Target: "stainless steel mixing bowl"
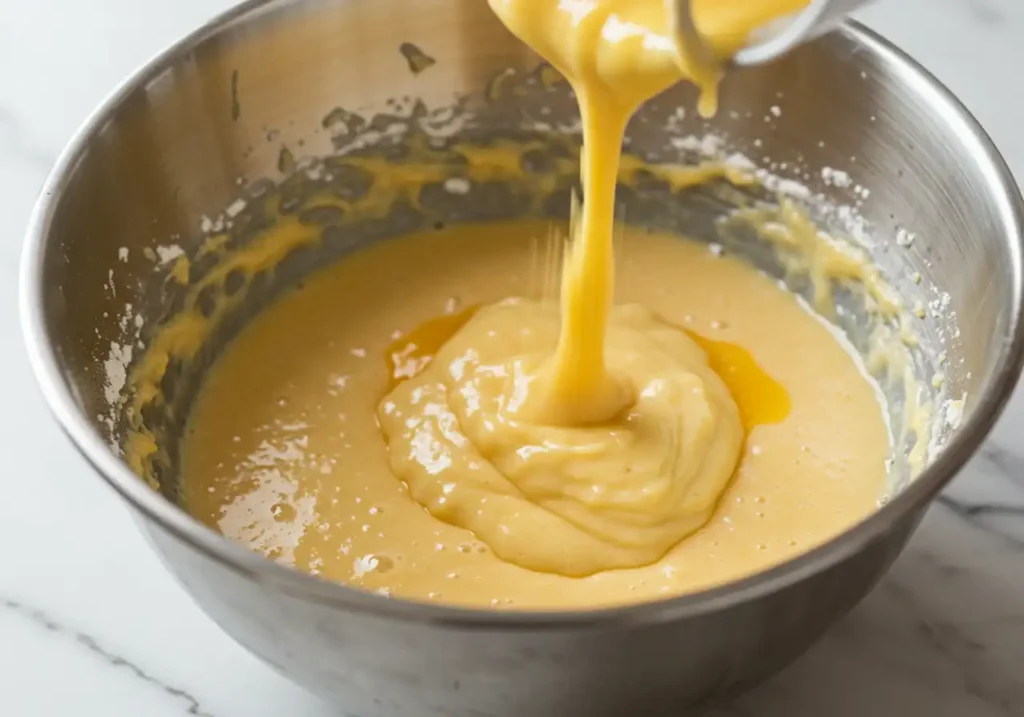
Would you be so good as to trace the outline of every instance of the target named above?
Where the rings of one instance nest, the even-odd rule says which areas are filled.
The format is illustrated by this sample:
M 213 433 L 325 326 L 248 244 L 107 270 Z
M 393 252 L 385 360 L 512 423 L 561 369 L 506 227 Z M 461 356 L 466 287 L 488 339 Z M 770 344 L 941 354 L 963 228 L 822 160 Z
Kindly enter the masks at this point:
M 169 49 L 118 89 L 74 137 L 47 181 L 29 227 L 23 265 L 22 306 L 28 350 L 46 398 L 66 433 L 99 474 L 123 497 L 165 563 L 204 610 L 233 637 L 276 669 L 356 715 L 544 716 L 657 714 L 694 705 L 750 685 L 787 664 L 864 596 L 896 558 L 931 500 L 980 445 L 1010 394 L 1021 366 L 1021 199 L 1006 167 L 980 127 L 949 93 L 911 60 L 863 28 L 850 26 L 770 66 L 737 72 L 726 84 L 721 112 L 712 125 L 756 162 L 799 169 L 803 183 L 840 203 L 857 205 L 878 241 L 871 250 L 897 286 L 912 291 L 914 271 L 949 295 L 924 323 L 926 342 L 948 353 L 947 389 L 968 396 L 963 418 L 923 474 L 864 522 L 800 558 L 734 584 L 661 602 L 592 612 L 530 613 L 474 611 L 385 599 L 277 566 L 208 530 L 135 476 L 108 443 L 108 357 L 125 329 L 118 319 L 126 301 L 155 317 L 152 264 L 142 249 L 172 242 L 195 248 L 201 216 L 215 216 L 264 178 L 279 179 L 295 155 L 327 155 L 353 131 L 353 112 L 372 109 L 399 95 L 422 99 L 425 107 L 440 107 L 464 93 L 492 92 L 506 67 L 524 71 L 537 61 L 494 20 L 481 0 L 259 0 L 243 4 Z M 666 117 L 681 137 L 708 127 L 675 109 L 693 102 L 684 88 L 654 103 L 631 129 L 631 147 L 664 146 Z M 918 235 L 896 258 L 892 239 L 902 227 Z M 829 166 L 848 170 L 868 193 L 820 170 Z M 521 120 L 513 95 L 494 127 Z

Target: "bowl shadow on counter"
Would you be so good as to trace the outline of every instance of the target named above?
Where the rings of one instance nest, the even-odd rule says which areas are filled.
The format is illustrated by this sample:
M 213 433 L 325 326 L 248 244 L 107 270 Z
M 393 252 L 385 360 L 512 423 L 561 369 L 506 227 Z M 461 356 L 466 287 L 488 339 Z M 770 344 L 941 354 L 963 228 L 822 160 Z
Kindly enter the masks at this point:
M 928 715 L 932 717 L 1002 717 L 1024 713 L 1024 676 L 1014 669 L 1024 658 L 1024 573 L 1005 570 L 1024 556 L 1024 542 L 992 532 L 944 499 L 928 513 L 904 554 L 872 593 L 798 661 L 763 684 L 734 699 L 699 712 L 692 717 L 843 717 Z M 288 695 L 288 706 L 312 717 L 350 717 L 298 689 Z M 954 487 L 983 478 L 985 453 L 968 466 Z M 276 697 L 265 695 L 272 704 Z
M 1024 571 L 1006 569 L 1024 560 L 1024 542 L 1011 535 L 1002 535 L 985 524 L 959 501 L 945 496 L 929 512 L 903 555 L 871 594 L 803 657 L 768 681 L 741 696 L 704 711 L 700 717 L 860 717 L 864 715 L 929 715 L 933 717 L 1000 717 L 1024 713 L 1024 674 L 1018 669 L 1024 659 Z M 987 449 L 967 467 L 953 487 L 985 479 Z

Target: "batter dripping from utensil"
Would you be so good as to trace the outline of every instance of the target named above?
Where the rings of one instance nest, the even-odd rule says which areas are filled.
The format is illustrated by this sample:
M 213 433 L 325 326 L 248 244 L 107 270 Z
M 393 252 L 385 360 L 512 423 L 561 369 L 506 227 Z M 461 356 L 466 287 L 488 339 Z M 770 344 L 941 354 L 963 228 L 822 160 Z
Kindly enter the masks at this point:
M 549 607 L 609 604 L 686 591 L 747 575 L 830 537 L 873 508 L 882 488 L 887 441 L 880 407 L 870 384 L 828 330 L 764 277 L 732 260 L 710 256 L 697 246 L 648 235 L 629 235 L 618 295 L 630 303 L 613 308 L 613 205 L 621 142 L 628 119 L 643 101 L 689 74 L 667 37 L 665 7 L 658 2 L 491 0 L 504 23 L 568 77 L 580 103 L 584 126 L 583 207 L 564 266 L 560 307 L 530 298 L 511 299 L 529 278 L 530 240 L 547 231 L 539 226 L 476 227 L 399 240 L 356 253 L 269 309 L 230 346 L 211 373 L 193 416 L 185 451 L 186 505 L 196 515 L 269 555 L 323 575 L 393 594 L 461 603 Z M 779 1 L 698 5 L 697 20 L 724 56 L 761 23 L 806 3 Z M 480 308 L 423 325 L 453 295 Z M 713 81 L 701 76 L 706 108 L 713 107 Z
M 534 570 L 581 577 L 606 569 L 648 565 L 706 522 L 737 464 L 743 433 L 736 404 L 694 340 L 639 305 L 612 310 L 614 287 L 613 236 L 615 194 L 622 142 L 628 121 L 640 104 L 680 79 L 694 77 L 669 38 L 666 3 L 609 0 L 557 3 L 546 0 L 492 0 L 491 5 L 508 27 L 567 77 L 576 92 L 583 123 L 582 181 L 585 200 L 562 276 L 560 311 L 528 301 L 505 302 L 482 310 L 443 348 L 434 365 L 386 398 L 380 410 L 380 423 L 391 448 L 393 472 L 407 484 L 413 497 L 443 520 L 470 529 L 504 559 Z M 806 3 L 707 3 L 698 19 L 724 57 L 761 24 Z M 715 78 L 699 67 L 704 104 L 713 110 Z M 550 535 L 558 550 L 536 540 L 537 534 Z

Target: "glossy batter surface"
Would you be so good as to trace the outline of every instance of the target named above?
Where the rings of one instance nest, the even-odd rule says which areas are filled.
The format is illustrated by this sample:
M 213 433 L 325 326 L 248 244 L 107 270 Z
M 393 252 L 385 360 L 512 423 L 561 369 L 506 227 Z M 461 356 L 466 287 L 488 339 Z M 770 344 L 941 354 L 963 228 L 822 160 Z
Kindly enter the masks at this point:
M 509 29 L 564 75 L 575 90 L 582 118 L 583 142 L 581 177 L 585 200 L 573 227 L 574 241 L 566 261 L 561 287 L 561 322 L 559 339 L 553 355 L 538 371 L 532 399 L 537 417 L 550 424 L 577 425 L 610 420 L 636 402 L 629 382 L 606 366 L 608 315 L 614 294 L 613 230 L 615 196 L 623 139 L 628 121 L 641 104 L 680 80 L 693 81 L 701 91 L 700 109 L 706 116 L 715 113 L 719 60 L 735 53 L 759 27 L 805 6 L 808 0 L 711 0 L 693 3 L 693 18 L 714 49 L 715 56 L 695 63 L 693 53 L 678 45 L 670 32 L 669 3 L 659 0 L 490 0 L 490 5 Z
M 520 301 L 485 308 L 455 334 L 426 372 L 384 399 L 379 415 L 395 474 L 408 485 L 414 498 L 442 521 L 473 530 L 504 560 L 528 569 L 580 577 L 608 569 L 647 566 L 706 522 L 739 459 L 742 428 L 736 403 L 693 340 L 640 305 L 612 311 L 615 284 L 613 255 L 614 203 L 623 137 L 628 120 L 641 103 L 679 79 L 693 79 L 702 88 L 704 110 L 714 110 L 715 57 L 690 67 L 689 54 L 668 36 L 667 3 L 650 0 L 580 0 L 568 3 L 549 0 L 492 0 L 491 5 L 508 28 L 565 74 L 577 94 L 583 125 L 582 183 L 585 200 L 574 214 L 557 310 Z M 731 39 L 744 39 L 756 26 L 800 4 L 773 0 L 730 6 L 721 2 L 697 7 L 700 24 L 729 29 Z M 721 57 L 731 52 L 715 34 Z
M 429 496 L 414 495 L 395 475 L 377 418 L 389 395 L 447 364 L 427 361 L 450 337 L 487 318 L 487 305 L 517 296 L 536 300 L 546 282 L 538 266 L 538 248 L 551 234 L 550 227 L 534 224 L 468 227 L 393 240 L 362 250 L 315 276 L 264 311 L 230 345 L 212 369 L 192 415 L 182 455 L 185 507 L 207 524 L 273 559 L 328 578 L 392 595 L 451 603 L 520 608 L 597 607 L 682 593 L 747 576 L 823 542 L 873 510 L 884 488 L 888 438 L 875 389 L 827 327 L 775 284 L 739 262 L 678 239 L 630 232 L 623 238 L 615 298 L 645 310 L 614 308 L 610 324 L 655 321 L 675 337 L 670 342 L 686 354 L 699 345 L 733 398 L 744 427 L 737 468 L 703 528 L 677 542 L 665 538 L 648 565 L 600 571 L 583 577 L 528 569 L 501 557 L 500 525 L 516 526 L 515 508 L 483 523 L 461 528 L 443 514 L 446 480 L 427 481 Z M 544 555 L 558 555 L 560 532 L 539 530 L 528 536 Z M 557 323 L 530 320 L 557 341 Z M 554 312 L 554 308 L 526 302 L 529 311 Z M 680 511 L 664 509 L 660 515 L 676 521 Z M 424 482 L 407 481 L 414 493 Z
M 557 304 L 512 298 L 480 309 L 439 350 L 427 369 L 386 395 L 378 414 L 389 448 L 393 472 L 407 484 L 414 499 L 443 521 L 469 529 L 503 559 L 531 570 L 581 577 L 607 569 L 647 566 L 707 521 L 737 462 L 743 435 L 739 410 L 729 390 L 709 364 L 707 355 L 689 335 L 639 304 L 616 307 L 608 318 L 603 356 L 608 370 L 629 402 L 609 418 L 582 422 L 553 422 L 550 389 L 543 371 L 555 352 L 561 322 Z M 560 418 L 579 404 L 561 395 L 553 415 Z

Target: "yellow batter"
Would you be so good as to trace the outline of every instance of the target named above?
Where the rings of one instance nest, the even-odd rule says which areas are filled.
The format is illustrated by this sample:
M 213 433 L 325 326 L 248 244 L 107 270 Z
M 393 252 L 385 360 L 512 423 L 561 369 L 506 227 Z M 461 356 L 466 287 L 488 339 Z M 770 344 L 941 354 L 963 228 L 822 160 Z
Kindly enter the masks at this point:
M 392 471 L 408 485 L 414 498 L 439 518 L 474 531 L 501 558 L 530 569 L 574 576 L 649 564 L 705 523 L 737 464 L 743 432 L 735 400 L 707 362 L 704 351 L 684 333 L 638 305 L 610 312 L 614 295 L 613 252 L 614 201 L 625 124 L 641 103 L 680 79 L 699 76 L 706 95 L 716 80 L 700 67 L 693 72 L 668 36 L 668 4 L 656 1 L 616 0 L 492 0 L 491 5 L 509 28 L 565 74 L 576 92 L 583 122 L 582 180 L 585 200 L 562 276 L 560 310 L 522 300 L 484 308 L 442 349 L 434 366 L 387 398 L 378 416 L 390 448 Z M 774 17 L 806 3 L 774 1 L 698 5 L 696 19 L 723 56 L 738 47 L 725 47 Z
M 638 304 L 618 307 L 610 315 L 604 334 L 606 349 L 600 356 L 628 402 L 607 418 L 580 411 L 587 404 L 560 393 L 554 403 L 531 407 L 534 395 L 551 402 L 550 388 L 536 379 L 559 342 L 559 307 L 525 299 L 511 299 L 482 308 L 441 350 L 423 373 L 395 389 L 381 404 L 378 419 L 390 445 L 391 465 L 412 496 L 439 519 L 469 529 L 504 560 L 534 570 L 578 577 L 613 568 L 647 566 L 706 522 L 735 467 L 743 437 L 739 411 L 725 384 L 710 367 L 705 352 L 679 329 Z M 569 374 L 577 379 L 587 364 Z
M 526 569 L 495 554 L 506 543 L 494 535 L 531 527 L 525 511 L 513 508 L 472 530 L 447 522 L 445 498 L 469 506 L 472 483 L 405 485 L 391 472 L 391 456 L 374 418 L 391 386 L 411 387 L 433 353 L 472 316 L 512 295 L 541 295 L 536 244 L 552 233 L 541 223 L 469 226 L 384 242 L 353 254 L 278 300 L 236 338 L 213 367 L 192 415 L 182 463 L 186 509 L 215 529 L 282 563 L 384 594 L 453 603 L 520 608 L 594 607 L 679 594 L 746 576 L 818 545 L 874 510 L 884 488 L 888 438 L 875 390 L 829 328 L 777 285 L 736 259 L 715 256 L 703 246 L 674 238 L 629 231 L 623 236 L 616 295 L 621 303 L 657 310 L 667 324 L 684 327 L 708 349 L 709 361 L 736 398 L 747 433 L 736 470 L 705 526 L 642 567 L 608 570 L 581 578 Z M 556 559 L 566 528 L 517 536 Z M 655 506 L 634 516 L 645 524 L 674 517 Z M 631 480 L 620 472 L 599 482 L 611 491 Z M 429 367 L 445 368 L 437 358 Z
M 564 265 L 560 305 L 521 295 L 536 239 L 550 232 L 539 226 L 479 227 L 399 240 L 358 253 L 271 308 L 237 339 L 214 368 L 195 410 L 184 454 L 185 502 L 191 511 L 226 534 L 291 565 L 390 594 L 460 603 L 530 607 L 593 606 L 682 592 L 750 574 L 825 540 L 871 510 L 882 491 L 887 442 L 879 404 L 870 385 L 828 331 L 780 290 L 747 268 L 676 240 L 630 235 L 614 308 L 613 211 L 622 140 L 627 121 L 642 102 L 682 78 L 701 86 L 704 109 L 713 110 L 717 67 L 690 67 L 667 35 L 667 12 L 659 0 L 492 0 L 491 5 L 510 28 L 566 75 L 576 91 L 584 123 L 583 206 Z M 696 19 L 722 59 L 737 49 L 760 24 L 806 5 L 796 0 L 697 3 Z M 454 297 L 469 308 L 437 318 Z
M 714 112 L 718 73 L 711 68 L 691 67 L 669 34 L 669 3 L 663 0 L 490 0 L 490 5 L 510 30 L 559 70 L 573 86 L 581 112 L 583 130 L 582 179 L 585 199 L 576 244 L 566 264 L 562 285 L 561 333 L 555 355 L 540 375 L 533 402 L 540 405 L 536 416 L 549 423 L 576 425 L 609 420 L 634 403 L 636 382 L 611 373 L 605 365 L 606 329 L 613 296 L 613 235 L 615 191 L 623 138 L 628 121 L 641 104 L 682 79 L 695 80 L 701 89 L 704 110 Z M 707 0 L 693 3 L 694 21 L 722 59 L 732 55 L 761 25 L 806 6 L 808 0 Z M 678 356 L 676 363 L 689 363 Z

